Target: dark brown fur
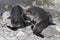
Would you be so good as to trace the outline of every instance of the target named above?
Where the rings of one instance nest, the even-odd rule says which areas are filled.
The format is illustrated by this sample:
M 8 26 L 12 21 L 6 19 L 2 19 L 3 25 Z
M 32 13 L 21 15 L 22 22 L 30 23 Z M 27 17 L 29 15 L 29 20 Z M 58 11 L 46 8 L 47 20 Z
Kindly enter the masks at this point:
M 11 11 L 11 15 L 10 20 L 11 18 L 11 23 L 13 26 L 14 27 L 6 26 L 9 28 L 16 31 L 18 28 L 23 28 L 29 25 L 31 25 L 25 20 L 30 20 L 26 15 L 23 10 L 22 7 L 21 8 L 18 4 L 17 6 L 14 6 Z M 19 25 L 21 26 L 18 26 Z
M 35 20 L 38 16 L 38 19 L 36 19 L 40 21 L 39 22 L 33 25 L 32 25 L 31 29 L 32 27 L 33 33 L 34 34 L 43 38 L 44 38 L 44 35 L 41 34 L 42 31 L 50 25 L 54 25 L 56 24 L 52 23 L 52 19 L 49 19 L 53 17 L 49 14 L 51 13 L 46 12 L 44 9 L 37 7 L 33 6 L 26 11 L 29 12 L 30 12 L 30 16 L 31 15 L 36 18 L 32 20 Z M 37 22 L 37 21 L 36 21 L 36 22 Z

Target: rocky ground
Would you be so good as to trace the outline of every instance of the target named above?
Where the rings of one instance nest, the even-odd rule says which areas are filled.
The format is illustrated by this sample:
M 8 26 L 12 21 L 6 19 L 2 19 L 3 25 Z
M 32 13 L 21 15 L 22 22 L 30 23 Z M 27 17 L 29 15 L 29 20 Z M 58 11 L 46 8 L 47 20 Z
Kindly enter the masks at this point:
M 19 1 L 15 0 L 0 0 L 0 6 L 1 4 L 0 9 L 0 40 L 60 40 L 60 2 L 59 4 L 60 1 L 58 0 L 59 1 L 55 0 L 17 0 Z M 43 30 L 42 34 L 46 37 L 45 38 L 37 37 L 39 36 L 33 35 L 32 31 L 33 32 L 30 27 L 31 26 L 29 26 L 25 28 L 20 29 L 16 31 L 13 31 L 6 27 L 8 25 L 10 25 L 11 27 L 10 19 L 6 19 L 10 16 L 10 11 L 13 6 L 16 5 L 18 5 L 16 4 L 23 5 L 21 6 L 25 9 L 29 8 L 26 6 L 32 6 L 32 5 L 40 7 L 47 11 L 48 11 L 52 14 L 53 18 L 53 22 L 57 24 L 56 25 L 52 25 L 48 27 L 44 30 Z

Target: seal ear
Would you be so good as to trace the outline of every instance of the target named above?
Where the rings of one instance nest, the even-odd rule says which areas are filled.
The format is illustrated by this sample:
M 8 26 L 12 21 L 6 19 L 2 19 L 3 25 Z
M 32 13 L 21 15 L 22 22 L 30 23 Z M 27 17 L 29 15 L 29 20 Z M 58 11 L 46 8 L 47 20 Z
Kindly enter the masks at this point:
M 11 17 L 11 16 L 7 18 L 9 19 L 13 18 Z
M 49 25 L 57 25 L 55 23 L 49 22 Z

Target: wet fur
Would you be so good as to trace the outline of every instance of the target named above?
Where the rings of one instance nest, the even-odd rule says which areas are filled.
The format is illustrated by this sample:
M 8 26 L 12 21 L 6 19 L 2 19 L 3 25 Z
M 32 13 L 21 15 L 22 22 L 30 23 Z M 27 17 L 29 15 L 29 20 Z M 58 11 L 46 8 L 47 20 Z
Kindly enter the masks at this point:
M 10 19 L 11 19 L 11 23 L 13 25 L 13 27 L 7 26 L 8 28 L 10 28 L 11 30 L 15 30 L 15 31 L 18 30 L 19 28 L 23 28 L 31 24 L 26 21 L 26 20 L 30 20 L 30 18 L 27 17 L 23 10 L 22 7 L 21 7 L 18 5 L 13 7 L 11 11 L 11 16 Z M 19 27 L 18 25 L 20 25 Z M 17 26 L 18 26 L 18 27 Z
M 53 17 L 49 14 L 51 13 L 46 12 L 44 9 L 37 7 L 33 6 L 31 7 L 26 11 L 31 13 L 29 14 L 36 18 L 32 19 L 34 20 L 38 17 L 39 18 L 35 21 L 37 22 L 33 25 L 32 25 L 31 29 L 33 30 L 33 34 L 34 34 L 43 38 L 44 38 L 44 35 L 41 34 L 42 31 L 50 25 L 54 25 L 56 24 L 52 23 L 52 19 L 49 19 Z M 39 22 L 37 24 L 38 19 L 39 20 Z

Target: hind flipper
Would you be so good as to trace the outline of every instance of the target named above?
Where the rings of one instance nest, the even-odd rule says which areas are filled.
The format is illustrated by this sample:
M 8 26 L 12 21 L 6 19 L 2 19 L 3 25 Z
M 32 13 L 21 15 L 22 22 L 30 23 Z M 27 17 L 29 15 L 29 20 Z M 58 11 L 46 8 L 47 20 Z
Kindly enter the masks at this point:
M 13 27 L 7 26 L 8 28 L 14 31 L 17 31 L 18 29 L 18 27 Z

